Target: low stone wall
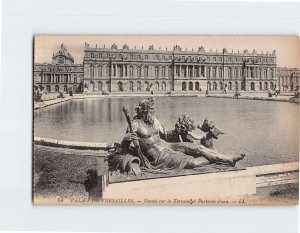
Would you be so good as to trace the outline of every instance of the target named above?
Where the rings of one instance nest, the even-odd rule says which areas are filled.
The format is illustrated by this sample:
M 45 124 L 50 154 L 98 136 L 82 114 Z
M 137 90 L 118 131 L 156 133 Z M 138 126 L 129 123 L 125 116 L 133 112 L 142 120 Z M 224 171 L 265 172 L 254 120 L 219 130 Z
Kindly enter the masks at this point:
M 101 143 L 83 142 L 69 141 L 53 139 L 38 137 L 34 137 L 34 144 L 37 145 L 41 145 L 54 147 L 65 148 L 73 149 L 88 150 L 101 150 L 108 151 L 108 150 L 113 148 L 115 144 L 111 143 Z
M 286 98 L 274 97 L 258 97 L 252 96 L 254 97 L 250 96 L 239 96 L 238 98 L 231 95 L 230 96 L 228 95 L 207 95 L 206 97 L 218 98 L 222 98 L 237 99 L 255 100 L 265 101 L 269 101 L 284 102 L 290 102 L 290 99 Z
M 129 180 L 111 183 L 110 178 L 112 174 L 109 174 L 108 167 L 105 157 L 109 154 L 107 152 L 98 148 L 105 148 L 101 144 L 90 145 L 85 143 L 79 144 L 81 149 L 76 149 L 80 147 L 70 148 L 70 142 L 54 140 L 44 140 L 40 138 L 36 138 L 34 145 L 34 156 L 33 160 L 34 174 L 33 180 L 34 190 L 34 204 L 84 204 L 84 203 L 117 205 L 124 204 L 147 205 L 162 205 L 166 204 L 183 205 L 214 205 L 231 204 L 236 205 L 249 203 L 242 201 L 249 196 L 253 199 L 252 203 L 259 204 L 280 204 L 281 199 L 274 203 L 270 202 L 268 198 L 263 202 L 256 197 L 258 188 L 271 187 L 277 187 L 280 185 L 299 184 L 299 162 L 251 167 L 244 169 L 206 173 L 167 177 L 162 175 L 152 179 L 134 180 Z M 295 198 L 290 201 L 285 200 L 284 204 L 294 204 L 299 201 Z M 56 143 L 63 146 L 64 148 L 52 146 Z M 73 142 L 71 147 L 76 143 Z M 64 149 L 66 145 L 68 149 Z

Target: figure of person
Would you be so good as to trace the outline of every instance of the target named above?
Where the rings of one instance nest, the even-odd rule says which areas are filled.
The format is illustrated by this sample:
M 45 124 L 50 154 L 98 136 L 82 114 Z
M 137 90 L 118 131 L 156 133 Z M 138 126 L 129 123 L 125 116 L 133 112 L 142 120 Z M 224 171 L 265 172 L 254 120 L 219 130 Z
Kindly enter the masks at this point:
M 233 156 L 229 156 L 222 154 L 198 144 L 187 142 L 181 142 L 171 143 L 167 142 L 160 137 L 160 135 L 166 134 L 166 129 L 161 125 L 159 121 L 154 115 L 154 99 L 150 97 L 150 98 L 140 101 L 139 105 L 136 108 L 136 115 L 132 122 L 132 126 L 133 132 L 127 132 L 121 143 L 121 147 L 124 149 L 129 149 L 131 142 L 138 141 L 142 153 L 150 163 L 153 170 L 171 170 L 177 172 L 185 168 L 194 168 L 213 163 L 218 163 L 227 164 L 231 166 L 235 166 L 236 162 L 244 158 L 244 154 Z

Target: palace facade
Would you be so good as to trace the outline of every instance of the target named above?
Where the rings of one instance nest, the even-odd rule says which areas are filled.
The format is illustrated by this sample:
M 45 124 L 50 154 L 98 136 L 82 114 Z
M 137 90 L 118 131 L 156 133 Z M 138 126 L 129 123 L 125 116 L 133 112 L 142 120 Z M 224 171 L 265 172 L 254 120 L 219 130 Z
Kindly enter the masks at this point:
M 299 90 L 300 84 L 300 70 L 295 68 L 287 68 L 283 67 L 285 68 L 278 68 L 277 76 L 278 78 L 278 85 L 282 91 L 290 91 Z
M 34 84 L 35 88 L 45 93 L 58 92 L 70 92 L 68 91 L 78 92 L 82 91 L 83 73 L 83 64 L 74 64 L 74 59 L 73 57 L 62 44 L 60 50 L 55 54 L 53 53 L 52 59 L 52 63 L 46 63 L 40 64 L 38 63 L 34 65 Z
M 183 51 L 181 47 L 176 45 L 172 51 L 164 50 L 160 48 L 156 51 L 152 45 L 147 50 L 141 49 L 131 49 L 126 45 L 119 49 L 114 43 L 110 48 L 92 48 L 86 43 L 84 51 L 84 82 L 90 91 L 110 91 L 114 92 L 131 91 L 143 91 L 151 89 L 155 91 L 187 91 L 222 90 L 226 87 L 229 90 L 262 90 L 275 89 L 277 85 L 277 79 L 276 74 L 277 70 L 276 57 L 275 51 L 265 54 L 259 53 L 255 50 L 251 51 L 245 50 L 242 52 L 230 52 L 224 49 L 220 52 L 206 51 L 203 47 L 199 47 L 196 51 Z
M 197 50 L 187 51 L 177 45 L 171 50 L 159 48 L 155 49 L 153 45 L 146 49 L 129 48 L 126 44 L 120 48 L 115 44 L 108 48 L 91 47 L 85 42 L 83 64 L 74 64 L 74 58 L 62 44 L 59 51 L 52 58 L 52 64 L 35 64 L 34 71 L 34 85 L 44 88 L 48 92 L 66 92 L 70 91 L 99 92 L 129 92 L 160 91 L 165 92 L 174 91 L 197 92 L 209 90 L 214 91 L 221 91 L 225 88 L 229 90 L 270 90 L 279 89 L 283 91 L 299 89 L 299 69 L 277 68 L 276 52 L 259 53 L 255 50 L 250 51 L 246 50 L 234 52 L 226 49 L 219 51 L 207 51 L 201 46 Z

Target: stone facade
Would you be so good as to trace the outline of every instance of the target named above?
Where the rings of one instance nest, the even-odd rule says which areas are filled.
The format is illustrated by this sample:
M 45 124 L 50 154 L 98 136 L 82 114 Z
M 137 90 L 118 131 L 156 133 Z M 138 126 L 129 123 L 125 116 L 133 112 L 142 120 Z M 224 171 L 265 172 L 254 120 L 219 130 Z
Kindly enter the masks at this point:
M 207 51 L 201 46 L 197 50 L 187 51 L 177 45 L 171 50 L 159 48 L 155 50 L 153 45 L 146 49 L 129 48 L 126 44 L 119 48 L 114 44 L 108 48 L 91 47 L 86 42 L 84 50 L 83 64 L 74 64 L 74 58 L 62 44 L 59 51 L 53 55 L 51 64 L 34 64 L 34 83 L 36 87 L 40 87 L 47 92 L 66 92 L 70 91 L 101 92 L 135 92 L 152 91 L 157 92 L 182 91 L 186 92 L 215 91 L 222 91 L 226 86 L 226 90 L 270 90 L 279 89 L 283 91 L 295 90 L 299 88 L 299 69 L 277 68 L 276 55 L 275 50 L 271 53 L 259 53 L 255 50 L 250 51 L 246 50 L 234 52 L 226 49 L 219 51 Z
M 86 87 L 92 92 L 103 91 L 121 92 L 124 91 L 134 92 L 150 90 L 159 91 L 193 91 L 197 92 L 207 90 L 205 89 L 221 91 L 225 87 L 230 90 L 262 90 L 275 89 L 277 82 L 276 72 L 277 68 L 275 50 L 271 53 L 259 54 L 254 50 L 250 52 L 247 49 L 242 52 L 228 52 L 225 48 L 221 52 L 205 51 L 204 47 L 200 47 L 195 51 L 183 51 L 177 44 L 172 51 L 157 49 L 156 51 L 152 45 L 147 49 L 130 49 L 126 44 L 120 49 L 114 44 L 109 48 L 92 48 L 86 43 L 84 51 L 84 82 Z
M 57 53 L 52 55 L 52 63 L 35 64 L 34 69 L 34 82 L 35 88 L 45 93 L 61 92 L 66 93 L 70 91 L 75 92 L 82 91 L 83 71 L 83 64 L 74 64 L 74 59 L 73 57 L 62 44 L 60 49 Z
M 277 76 L 278 78 L 278 85 L 281 91 L 294 91 L 299 90 L 300 84 L 300 70 L 295 68 L 287 68 L 283 67 L 285 68 L 278 68 Z

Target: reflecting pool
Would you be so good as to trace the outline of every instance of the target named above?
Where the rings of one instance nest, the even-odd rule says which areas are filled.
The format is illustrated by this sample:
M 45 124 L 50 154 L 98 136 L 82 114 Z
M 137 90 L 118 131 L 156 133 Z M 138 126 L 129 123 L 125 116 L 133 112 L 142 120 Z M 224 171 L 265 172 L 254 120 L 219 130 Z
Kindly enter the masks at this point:
M 299 149 L 299 105 L 280 102 L 257 101 L 216 98 L 186 97 L 156 97 L 155 114 L 162 124 L 169 129 L 173 129 L 178 117 L 182 114 L 188 114 L 195 119 L 196 123 L 201 123 L 206 116 L 212 118 L 217 126 L 225 132 L 225 135 L 221 135 L 215 143 L 216 148 L 219 152 L 227 154 L 246 153 L 245 159 L 240 162 L 241 165 L 248 166 L 298 161 Z M 134 108 L 143 97 L 110 97 L 112 98 L 94 99 L 74 100 L 58 104 L 41 109 L 35 112 L 34 121 L 34 135 L 42 137 L 73 141 L 104 142 L 118 142 L 122 139 L 127 127 L 127 123 L 122 111 L 122 106 L 128 107 L 129 116 L 134 117 Z

